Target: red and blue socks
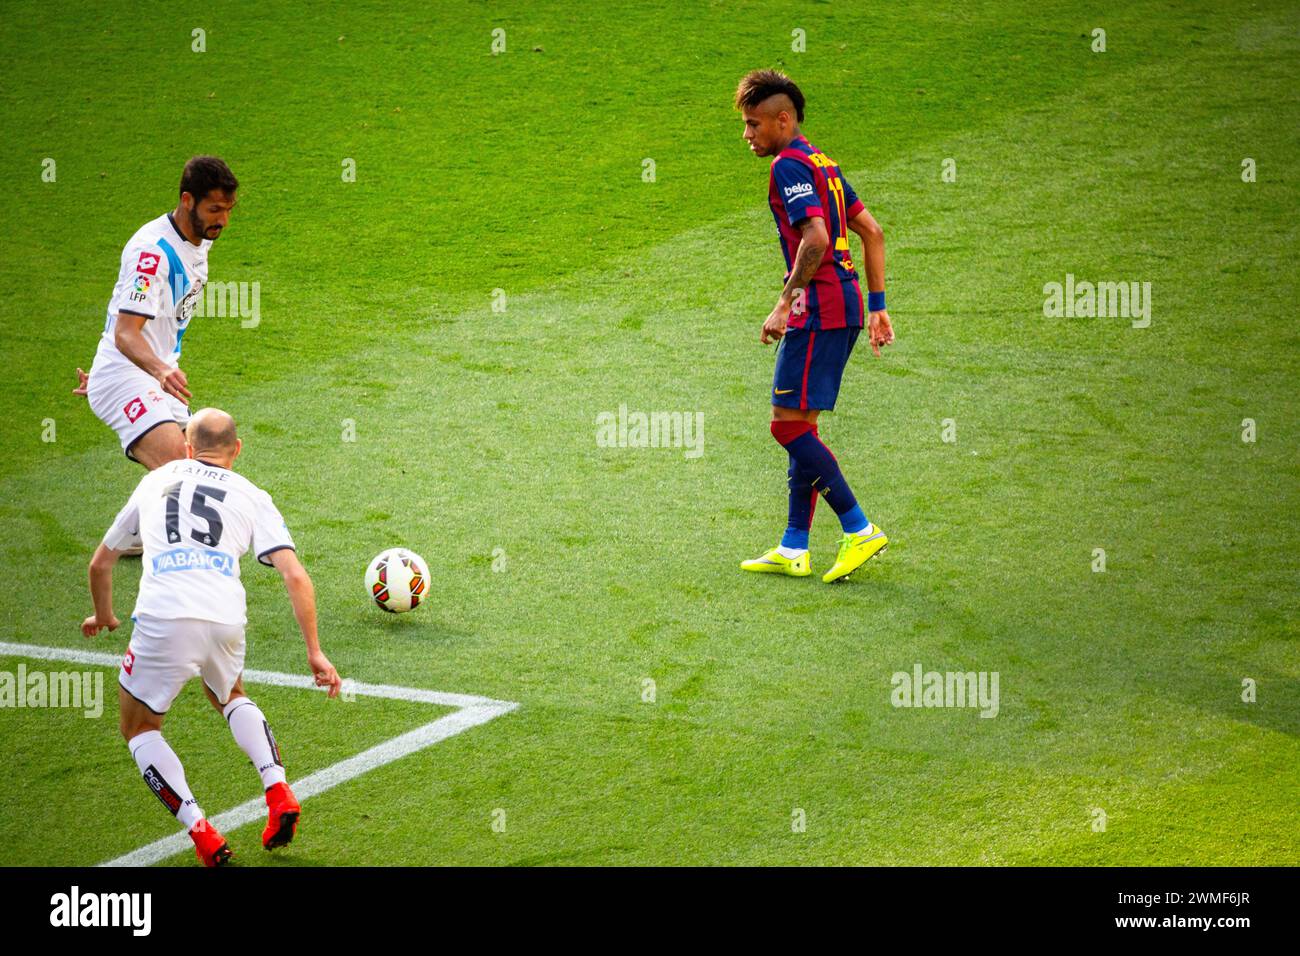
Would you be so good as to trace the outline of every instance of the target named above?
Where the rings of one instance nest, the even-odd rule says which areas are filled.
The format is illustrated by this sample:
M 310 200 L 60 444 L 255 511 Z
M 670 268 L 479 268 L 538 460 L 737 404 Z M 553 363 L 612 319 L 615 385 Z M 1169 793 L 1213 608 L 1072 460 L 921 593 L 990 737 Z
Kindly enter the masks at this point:
M 780 551 L 786 558 L 794 558 L 809 548 L 809 534 L 817 500 L 817 494 L 809 477 L 805 474 L 793 455 L 789 455 L 788 475 L 789 499 L 788 524 L 780 543 Z
M 841 471 L 835 456 L 820 439 L 815 424 L 800 420 L 773 420 L 770 425 L 773 436 L 787 451 L 790 457 L 789 480 L 789 522 L 780 546 L 784 550 L 802 551 L 808 548 L 808 536 L 815 507 L 815 496 L 819 492 L 838 515 L 845 533 L 860 533 L 870 525 Z

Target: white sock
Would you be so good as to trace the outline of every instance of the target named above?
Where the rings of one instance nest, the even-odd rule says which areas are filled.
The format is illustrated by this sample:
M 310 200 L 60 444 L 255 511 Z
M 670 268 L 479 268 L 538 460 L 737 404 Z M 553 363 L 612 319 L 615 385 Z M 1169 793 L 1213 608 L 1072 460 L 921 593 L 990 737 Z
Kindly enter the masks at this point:
M 159 731 L 149 731 L 132 738 L 127 744 L 146 783 L 188 832 L 204 817 L 188 786 L 181 762 Z
M 807 553 L 808 549 L 792 548 L 782 546 L 778 546 L 777 551 L 784 558 L 792 560 L 797 558 Z
M 260 775 L 264 790 L 277 783 L 285 783 L 287 779 L 273 735 L 264 716 L 256 704 L 246 697 L 236 697 L 227 704 L 223 711 L 236 742 L 250 759 Z

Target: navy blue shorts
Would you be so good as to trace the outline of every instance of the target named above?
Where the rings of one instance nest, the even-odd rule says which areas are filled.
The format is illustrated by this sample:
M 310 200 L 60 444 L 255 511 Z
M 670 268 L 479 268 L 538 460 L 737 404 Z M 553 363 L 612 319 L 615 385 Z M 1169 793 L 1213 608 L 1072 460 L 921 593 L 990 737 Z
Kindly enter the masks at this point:
M 788 408 L 830 410 L 834 408 L 844 370 L 861 329 L 855 327 L 824 330 L 789 329 L 780 341 L 776 355 L 772 404 Z

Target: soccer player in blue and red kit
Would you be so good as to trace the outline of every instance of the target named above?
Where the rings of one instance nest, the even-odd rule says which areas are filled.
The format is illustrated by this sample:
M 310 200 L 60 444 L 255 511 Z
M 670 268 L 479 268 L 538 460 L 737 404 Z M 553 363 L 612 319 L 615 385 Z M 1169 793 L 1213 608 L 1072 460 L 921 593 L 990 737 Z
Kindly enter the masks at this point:
M 800 131 L 806 101 L 798 86 L 781 72 L 759 69 L 743 77 L 734 100 L 744 119 L 744 138 L 756 156 L 772 157 L 769 198 L 788 272 L 780 298 L 761 328 L 760 343 L 778 341 L 772 397 L 771 433 L 788 454 L 789 515 L 787 528 L 778 547 L 740 566 L 745 570 L 802 577 L 810 574 L 809 534 L 818 493 L 838 514 L 844 533 L 834 565 L 822 576 L 825 583 L 841 580 L 888 546 L 888 537 L 865 517 L 833 453 L 820 439 L 817 428 L 818 413 L 834 408 L 843 372 L 866 319 L 870 343 L 876 356 L 894 338 L 884 299 L 884 243 L 882 230 L 844 178 L 838 165 L 809 142 Z M 869 290 L 865 307 L 847 238 L 850 229 L 862 240 Z

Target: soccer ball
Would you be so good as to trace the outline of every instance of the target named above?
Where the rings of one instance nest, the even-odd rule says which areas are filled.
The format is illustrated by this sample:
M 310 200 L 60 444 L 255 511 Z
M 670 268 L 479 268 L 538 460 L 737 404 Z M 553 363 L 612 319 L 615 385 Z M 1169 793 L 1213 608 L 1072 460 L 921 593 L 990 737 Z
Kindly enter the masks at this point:
M 376 604 L 385 611 L 396 613 L 408 612 L 418 606 L 427 591 L 429 574 L 426 562 L 412 551 L 401 548 L 393 548 L 381 552 L 370 564 L 366 572 L 365 581 L 368 592 Z

